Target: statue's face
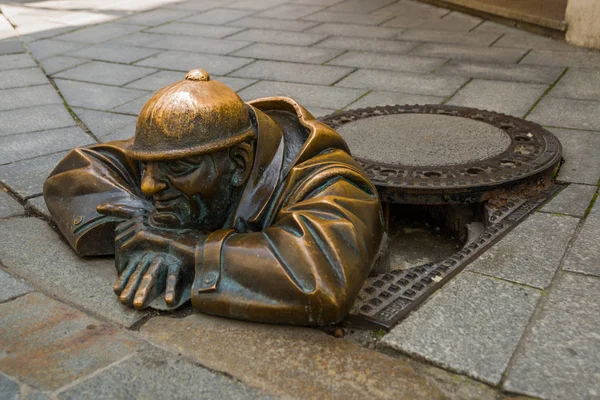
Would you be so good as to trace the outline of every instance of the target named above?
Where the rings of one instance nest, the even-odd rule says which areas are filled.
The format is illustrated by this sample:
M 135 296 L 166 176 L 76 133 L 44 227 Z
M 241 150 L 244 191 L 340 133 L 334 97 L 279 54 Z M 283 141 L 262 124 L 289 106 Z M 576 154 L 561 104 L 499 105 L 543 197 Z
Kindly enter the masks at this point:
M 152 197 L 154 207 L 149 215 L 149 222 L 155 226 L 170 229 L 184 229 L 188 228 L 209 231 L 221 228 L 227 219 L 233 200 L 232 176 L 235 170 L 235 165 L 229 156 L 229 152 L 227 150 L 199 156 L 169 161 L 152 161 L 145 163 L 143 172 L 141 190 L 147 196 Z

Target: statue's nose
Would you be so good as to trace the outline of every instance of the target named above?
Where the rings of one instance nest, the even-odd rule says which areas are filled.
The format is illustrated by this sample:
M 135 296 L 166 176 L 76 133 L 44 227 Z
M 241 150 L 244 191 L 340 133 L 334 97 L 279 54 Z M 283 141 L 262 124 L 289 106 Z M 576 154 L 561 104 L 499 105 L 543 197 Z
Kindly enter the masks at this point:
M 160 170 L 157 165 L 153 162 L 149 162 L 146 166 L 143 175 L 141 185 L 141 189 L 143 194 L 147 196 L 152 196 L 167 188 L 167 184 L 162 180 L 162 175 Z

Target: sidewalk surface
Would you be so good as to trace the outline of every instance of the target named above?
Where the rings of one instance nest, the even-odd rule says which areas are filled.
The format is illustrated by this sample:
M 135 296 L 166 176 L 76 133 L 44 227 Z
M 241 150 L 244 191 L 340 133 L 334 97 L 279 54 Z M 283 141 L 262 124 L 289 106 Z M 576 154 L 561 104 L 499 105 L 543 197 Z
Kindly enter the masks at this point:
M 183 398 L 452 398 L 493 399 L 521 395 L 552 399 L 600 399 L 600 201 L 596 201 L 600 175 L 600 54 L 470 16 L 410 0 L 132 0 L 77 0 L 0 2 L 0 216 L 0 399 Z M 80 259 L 47 223 L 48 213 L 41 195 L 44 178 L 70 148 L 133 136 L 137 112 L 154 91 L 183 77 L 191 68 L 202 68 L 239 92 L 244 99 L 278 95 L 293 97 L 317 116 L 345 109 L 399 103 L 440 103 L 494 110 L 540 123 L 560 137 L 565 160 L 557 179 L 569 186 L 468 267 L 389 333 L 363 332 L 367 340 L 338 339 L 319 330 L 253 324 L 182 312 L 171 316 L 122 308 L 111 290 L 116 276 L 112 259 Z

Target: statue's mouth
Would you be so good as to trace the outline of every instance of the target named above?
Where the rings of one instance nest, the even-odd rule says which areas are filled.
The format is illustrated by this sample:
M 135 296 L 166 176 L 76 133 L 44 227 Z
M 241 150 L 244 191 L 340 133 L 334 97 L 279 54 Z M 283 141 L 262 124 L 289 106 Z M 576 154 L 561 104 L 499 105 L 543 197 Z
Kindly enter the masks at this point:
M 183 196 L 182 194 L 173 194 L 175 195 L 159 196 L 154 196 L 154 207 L 157 212 L 167 212 L 173 209 Z

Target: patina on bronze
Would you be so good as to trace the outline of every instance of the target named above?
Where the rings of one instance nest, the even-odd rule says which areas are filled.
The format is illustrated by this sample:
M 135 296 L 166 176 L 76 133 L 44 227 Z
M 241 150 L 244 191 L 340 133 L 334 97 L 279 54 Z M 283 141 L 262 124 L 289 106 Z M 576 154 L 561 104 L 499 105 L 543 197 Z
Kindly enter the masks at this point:
M 195 308 L 206 313 L 257 321 L 306 325 L 322 325 L 340 321 L 348 312 L 375 263 L 384 236 L 381 207 L 376 190 L 361 168 L 351 157 L 346 143 L 335 131 L 320 122 L 293 100 L 283 97 L 272 97 L 244 103 L 231 89 L 211 79 L 204 70 L 191 70 L 184 80 L 160 90 L 147 102 L 139 115 L 134 138 L 72 150 L 55 168 L 44 185 L 45 200 L 56 223 L 75 251 L 82 256 L 114 254 L 118 276 L 114 289 L 123 304 L 141 309 L 164 293 L 164 302 L 173 309 L 189 299 Z

